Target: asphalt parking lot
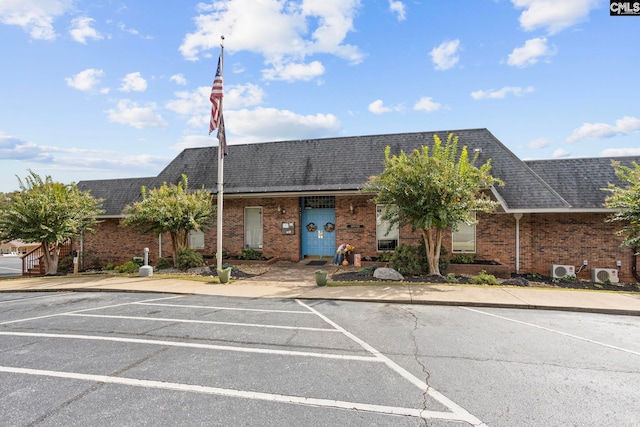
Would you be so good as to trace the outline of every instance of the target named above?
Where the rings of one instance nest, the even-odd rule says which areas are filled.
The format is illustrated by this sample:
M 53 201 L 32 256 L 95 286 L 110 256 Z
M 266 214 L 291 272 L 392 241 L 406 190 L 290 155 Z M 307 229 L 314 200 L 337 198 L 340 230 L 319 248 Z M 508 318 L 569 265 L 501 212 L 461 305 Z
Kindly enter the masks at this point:
M 313 308 L 310 304 L 295 300 L 228 298 L 121 293 L 60 293 L 21 293 L 0 295 L 0 398 L 3 402 L 0 415 L 4 425 L 297 425 L 421 425 L 425 423 L 481 425 L 481 421 L 368 344 Z
M 22 261 L 20 257 L 16 256 L 0 256 L 0 276 L 17 276 L 21 275 L 22 269 Z

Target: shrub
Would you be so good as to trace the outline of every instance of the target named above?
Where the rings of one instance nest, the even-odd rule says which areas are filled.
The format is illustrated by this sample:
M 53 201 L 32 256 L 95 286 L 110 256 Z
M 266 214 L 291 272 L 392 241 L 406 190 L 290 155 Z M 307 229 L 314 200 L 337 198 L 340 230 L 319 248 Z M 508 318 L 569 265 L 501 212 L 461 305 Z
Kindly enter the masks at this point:
M 173 266 L 172 262 L 167 259 L 168 258 L 160 257 L 157 261 L 155 266 L 156 270 L 160 270 L 172 268 Z
M 376 264 L 371 264 L 373 265 L 364 268 L 357 272 L 357 275 L 362 276 L 369 276 L 373 275 L 374 271 L 378 268 Z
M 116 268 L 115 267 L 112 263 L 107 263 L 103 268 L 102 266 L 102 270 L 107 271 L 112 271 Z
M 459 281 L 455 274 L 453 273 L 449 273 L 444 276 L 447 283 L 458 283 Z
M 399 245 L 396 249 L 391 258 L 390 263 L 396 271 L 405 276 L 413 276 L 422 274 L 425 272 L 424 265 L 424 261 L 420 259 L 419 248 L 406 245 Z
M 113 269 L 118 273 L 134 273 L 138 271 L 140 267 L 140 265 L 134 261 L 132 260 L 131 260 L 119 266 L 117 266 Z
M 184 247 L 179 249 L 176 254 L 176 267 L 182 270 L 186 270 L 192 268 L 201 267 L 203 264 L 203 258 L 201 254 L 193 249 Z
M 237 272 L 240 270 L 237 267 L 229 263 L 225 263 L 221 265 L 221 268 L 224 269 L 231 268 L 232 270 L 232 272 Z
M 498 285 L 499 283 L 497 279 L 494 275 L 489 274 L 485 271 L 483 270 L 477 275 L 472 277 L 471 282 L 474 284 L 479 284 Z
M 451 263 L 458 264 L 469 264 L 474 263 L 475 259 L 475 254 L 473 253 L 461 253 L 457 254 L 454 254 L 451 258 Z
M 243 249 L 241 256 L 240 254 L 240 259 L 247 260 L 259 260 L 261 257 L 261 253 L 258 251 L 254 249 L 250 248 L 245 248 L 247 249 Z
M 74 268 L 73 261 L 73 255 L 69 255 L 60 259 L 58 265 L 58 273 L 62 273 L 73 272 Z
M 386 251 L 382 252 L 378 255 L 377 260 L 380 262 L 388 262 L 390 261 L 392 257 L 392 253 L 389 251 Z

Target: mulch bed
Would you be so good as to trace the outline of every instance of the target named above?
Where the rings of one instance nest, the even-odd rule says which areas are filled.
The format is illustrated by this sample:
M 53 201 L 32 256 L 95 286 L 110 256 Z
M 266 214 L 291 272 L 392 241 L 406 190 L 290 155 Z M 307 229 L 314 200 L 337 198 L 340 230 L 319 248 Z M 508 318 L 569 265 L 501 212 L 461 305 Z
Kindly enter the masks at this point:
M 633 292 L 640 292 L 640 288 L 634 283 L 603 284 L 580 280 L 572 281 L 555 281 L 551 278 L 547 277 L 537 278 L 533 282 L 525 278 L 527 277 L 514 275 L 511 279 L 501 281 L 500 286 L 539 287 L 574 289 L 599 290 Z M 372 274 L 363 274 L 359 272 L 347 272 L 333 274 L 330 280 L 338 282 L 383 282 L 385 280 L 374 278 Z M 443 276 L 433 275 L 406 276 L 404 282 L 417 283 L 428 283 L 445 284 L 449 283 Z M 472 284 L 471 279 L 469 277 L 456 275 L 457 284 Z

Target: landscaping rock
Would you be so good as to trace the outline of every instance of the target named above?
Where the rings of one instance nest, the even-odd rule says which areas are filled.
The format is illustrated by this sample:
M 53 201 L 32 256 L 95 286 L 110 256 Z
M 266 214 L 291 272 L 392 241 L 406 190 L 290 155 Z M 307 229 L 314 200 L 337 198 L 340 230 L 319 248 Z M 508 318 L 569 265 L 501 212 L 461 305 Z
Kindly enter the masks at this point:
M 526 278 L 522 277 L 516 277 L 506 280 L 505 280 L 501 283 L 502 285 L 515 286 L 525 287 L 529 286 L 529 282 Z
M 373 277 L 378 279 L 385 280 L 402 281 L 405 277 L 395 270 L 391 268 L 378 268 L 373 272 Z

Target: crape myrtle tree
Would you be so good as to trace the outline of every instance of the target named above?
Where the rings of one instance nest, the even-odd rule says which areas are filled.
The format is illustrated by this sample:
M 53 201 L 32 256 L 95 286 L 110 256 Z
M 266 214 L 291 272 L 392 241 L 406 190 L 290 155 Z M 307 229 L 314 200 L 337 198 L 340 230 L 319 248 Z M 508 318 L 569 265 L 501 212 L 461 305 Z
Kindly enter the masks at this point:
M 66 239 L 80 237 L 83 233 L 92 232 L 97 222 L 96 217 L 104 211 L 100 208 L 102 200 L 93 198 L 88 191 L 80 191 L 75 183 L 68 185 L 53 181 L 51 177 L 46 175 L 45 180 L 30 170 L 29 175 L 23 181 L 18 177 L 20 191 L 5 194 L 0 205 L 0 241 L 20 239 L 26 242 L 40 242 L 44 254 L 45 274 L 50 275 L 57 274 L 60 249 Z
M 188 247 L 189 232 L 193 230 L 201 230 L 211 225 L 215 208 L 212 202 L 212 195 L 203 188 L 195 191 L 188 191 L 188 178 L 184 173 L 177 185 L 164 183 L 158 188 L 149 190 L 142 186 L 142 200 L 126 207 L 124 211 L 126 216 L 122 224 L 137 228 L 144 233 L 152 232 L 156 234 L 169 233 L 172 245 L 174 266 L 176 261 L 176 256 L 179 249 Z
M 476 168 L 477 154 L 470 160 L 466 145 L 458 151 L 458 137 L 450 133 L 444 145 L 439 136 L 435 135 L 433 147 L 424 146 L 408 155 L 402 151 L 397 155 L 392 155 L 389 145 L 385 148 L 384 170 L 381 174 L 370 178 L 363 191 L 375 193 L 374 203 L 387 205 L 383 218 L 389 221 L 391 226 L 396 224 L 400 226 L 411 225 L 413 231 L 419 231 L 425 243 L 427 260 L 430 274 L 440 275 L 439 264 L 443 233 L 448 230 L 456 231 L 461 223 L 473 224 L 475 212 L 491 212 L 497 204 L 483 191 L 489 189 L 495 184 L 502 184 L 500 180 L 490 175 L 491 164 L 490 160 Z
M 606 199 L 606 206 L 617 210 L 609 219 L 610 222 L 621 222 L 622 228 L 616 233 L 624 238 L 622 245 L 633 247 L 637 254 L 640 244 L 640 165 L 634 161 L 631 166 L 623 166 L 617 161 L 613 161 L 612 165 L 619 180 L 623 183 L 623 187 L 617 187 L 611 182 L 606 190 L 612 192 Z

